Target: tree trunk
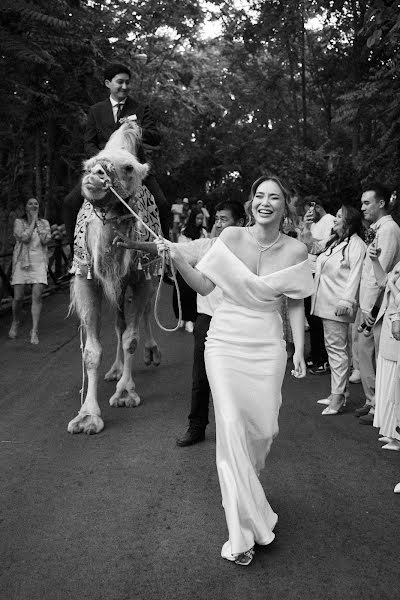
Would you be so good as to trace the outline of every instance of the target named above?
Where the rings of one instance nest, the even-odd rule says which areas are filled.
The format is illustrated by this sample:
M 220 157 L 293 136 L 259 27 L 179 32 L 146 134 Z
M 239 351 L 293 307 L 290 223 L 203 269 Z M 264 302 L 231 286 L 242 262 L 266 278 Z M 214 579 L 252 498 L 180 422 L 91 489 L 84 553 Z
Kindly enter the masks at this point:
M 35 167 L 36 189 L 36 197 L 40 204 L 42 200 L 42 185 L 41 162 L 41 134 L 40 130 L 37 130 L 35 140 Z
M 304 18 L 304 2 L 302 2 L 301 8 L 302 12 L 301 19 L 301 28 L 302 26 L 301 35 L 301 73 L 302 95 L 302 102 L 303 130 L 303 145 L 307 146 L 308 133 L 307 114 L 307 107 L 306 84 L 306 36 Z
M 296 92 L 295 75 L 293 59 L 292 51 L 290 45 L 289 40 L 286 36 L 285 42 L 288 59 L 289 64 L 290 84 L 290 88 L 292 99 L 293 108 L 294 114 L 295 125 L 296 139 L 298 146 L 300 143 L 299 112 Z

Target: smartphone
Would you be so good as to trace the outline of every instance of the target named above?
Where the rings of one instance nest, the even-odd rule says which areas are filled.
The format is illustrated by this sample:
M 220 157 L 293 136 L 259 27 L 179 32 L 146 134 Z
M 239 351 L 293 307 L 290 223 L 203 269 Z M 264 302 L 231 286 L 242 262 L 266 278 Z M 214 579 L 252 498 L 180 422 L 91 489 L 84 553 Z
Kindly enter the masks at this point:
M 310 202 L 310 211 L 311 209 L 314 214 L 315 211 L 315 207 L 316 203 L 314 202 Z

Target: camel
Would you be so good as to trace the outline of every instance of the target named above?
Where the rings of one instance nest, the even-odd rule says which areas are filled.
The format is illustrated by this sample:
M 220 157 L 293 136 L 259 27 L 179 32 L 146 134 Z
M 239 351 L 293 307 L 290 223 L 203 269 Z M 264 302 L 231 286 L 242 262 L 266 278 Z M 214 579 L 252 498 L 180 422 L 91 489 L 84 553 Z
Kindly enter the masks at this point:
M 115 228 L 127 236 L 144 241 L 148 240 L 148 233 L 130 215 L 110 189 L 111 186 L 135 211 L 157 235 L 161 235 L 161 231 L 157 208 L 152 195 L 142 183 L 149 170 L 149 165 L 140 163 L 136 157 L 136 149 L 140 139 L 140 129 L 135 121 L 127 120 L 111 137 L 104 149 L 98 154 L 84 163 L 84 173 L 82 181 L 82 193 L 85 200 L 77 219 L 74 244 L 75 248 L 73 265 L 71 271 L 75 275 L 71 283 L 71 310 L 77 313 L 81 321 L 81 332 L 86 338 L 83 350 L 84 371 L 87 375 L 87 391 L 84 400 L 82 389 L 81 407 L 77 416 L 68 423 L 68 432 L 75 433 L 97 434 L 104 428 L 97 396 L 98 372 L 102 356 L 102 349 L 99 338 L 102 300 L 107 299 L 116 312 L 117 351 L 115 361 L 105 376 L 106 381 L 117 380 L 115 392 L 109 400 L 110 405 L 116 407 L 136 407 L 141 402 L 132 375 L 132 362 L 139 340 L 139 323 L 143 321 L 145 341 L 145 364 L 159 366 L 161 359 L 161 353 L 153 336 L 150 321 L 152 302 L 160 264 L 159 258 L 151 259 L 143 253 L 131 251 L 114 244 Z M 128 286 L 131 291 L 129 301 L 124 301 Z

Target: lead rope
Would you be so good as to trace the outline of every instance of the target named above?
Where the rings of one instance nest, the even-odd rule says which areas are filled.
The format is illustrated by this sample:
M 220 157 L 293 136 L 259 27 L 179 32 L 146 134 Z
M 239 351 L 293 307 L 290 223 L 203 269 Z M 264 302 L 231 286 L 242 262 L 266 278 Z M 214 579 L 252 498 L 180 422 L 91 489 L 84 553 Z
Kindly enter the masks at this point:
M 80 331 L 80 345 L 82 360 L 82 386 L 80 392 L 81 402 L 81 406 L 82 406 L 84 402 L 85 382 L 85 372 L 84 353 L 83 332 L 83 328 L 82 321 L 79 327 Z
M 157 289 L 154 307 L 154 317 L 157 324 L 164 332 L 174 332 L 178 330 L 182 317 L 182 310 L 180 292 L 177 280 L 175 267 L 172 260 L 170 260 L 171 272 L 177 295 L 178 311 L 178 321 L 176 327 L 170 329 L 163 326 L 160 321 L 158 314 L 159 303 L 161 296 L 161 288 L 165 272 L 165 268 L 168 250 L 164 250 L 161 256 L 162 263 L 160 280 Z M 111 185 L 107 185 L 108 188 L 118 199 L 144 227 L 156 240 L 159 237 L 142 219 L 129 205 L 115 190 Z

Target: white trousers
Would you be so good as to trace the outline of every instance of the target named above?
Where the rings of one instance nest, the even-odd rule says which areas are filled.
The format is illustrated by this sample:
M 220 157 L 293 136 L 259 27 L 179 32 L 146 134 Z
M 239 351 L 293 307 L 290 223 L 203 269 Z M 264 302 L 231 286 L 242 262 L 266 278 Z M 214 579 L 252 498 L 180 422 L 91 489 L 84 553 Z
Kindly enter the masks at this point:
M 376 363 L 378 353 L 382 320 L 372 328 L 372 333 L 368 338 L 361 333 L 358 340 L 359 364 L 360 375 L 365 397 L 365 404 L 375 408 L 375 385 Z
M 323 318 L 325 346 L 327 351 L 329 363 L 331 370 L 331 394 L 344 394 L 348 386 L 348 380 L 350 372 L 351 357 L 350 356 L 349 331 L 349 324 Z

